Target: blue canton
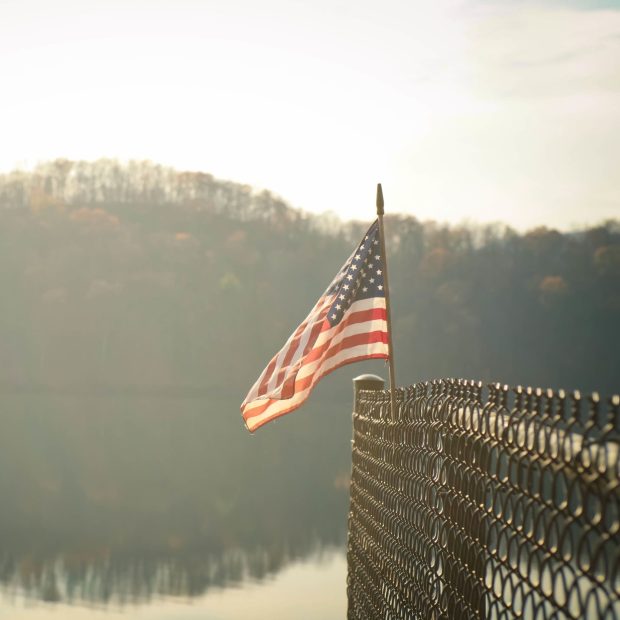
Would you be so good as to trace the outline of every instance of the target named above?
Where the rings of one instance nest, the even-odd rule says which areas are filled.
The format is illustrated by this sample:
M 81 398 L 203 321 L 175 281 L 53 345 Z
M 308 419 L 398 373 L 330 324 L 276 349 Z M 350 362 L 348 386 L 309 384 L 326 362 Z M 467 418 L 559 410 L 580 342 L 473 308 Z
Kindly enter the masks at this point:
M 385 297 L 384 282 L 383 249 L 380 242 L 378 221 L 375 221 L 368 231 L 361 244 L 354 252 L 342 268 L 326 292 L 327 296 L 336 293 L 335 300 L 328 312 L 327 319 L 332 327 L 338 324 L 354 302 L 365 299 L 376 297 Z

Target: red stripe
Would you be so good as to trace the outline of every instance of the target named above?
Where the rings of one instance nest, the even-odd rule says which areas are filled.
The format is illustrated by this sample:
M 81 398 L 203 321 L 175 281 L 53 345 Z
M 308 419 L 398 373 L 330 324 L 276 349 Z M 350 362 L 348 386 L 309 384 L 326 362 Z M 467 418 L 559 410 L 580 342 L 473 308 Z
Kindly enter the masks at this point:
M 312 350 L 304 361 L 306 363 L 313 361 L 322 356 L 324 351 L 328 349 L 335 338 L 346 330 L 347 327 L 374 320 L 386 319 L 386 310 L 382 308 L 368 310 L 352 313 L 352 315 L 337 325 L 331 337 L 318 347 Z
M 298 373 L 303 364 L 299 366 L 295 372 L 290 374 L 286 379 L 282 387 L 280 399 L 287 399 L 292 397 L 295 392 L 295 382 Z M 323 321 L 319 324 L 313 326 L 313 330 L 300 359 L 305 363 L 305 359 L 304 356 L 310 351 L 311 351 L 320 333 L 324 328 L 324 327 L 327 322 L 323 317 Z M 326 309 L 325 314 L 326 314 L 328 309 Z
M 367 321 L 380 320 L 385 320 L 387 316 L 386 309 L 382 307 L 353 312 L 339 323 L 330 338 L 323 345 L 311 350 L 320 332 L 331 328 L 329 322 L 324 318 L 330 307 L 326 307 L 320 313 L 317 322 L 312 328 L 312 332 L 304 351 L 303 365 L 287 378 L 285 372 L 291 369 L 283 367 L 279 373 L 277 386 L 284 379 L 279 398 L 273 400 L 285 400 L 291 398 L 298 389 L 296 379 L 298 373 L 302 366 L 317 360 L 323 356 L 327 359 L 345 348 L 342 344 L 331 347 L 334 338 L 343 333 L 347 327 Z M 266 370 L 257 395 L 251 402 L 265 395 L 280 352 L 271 361 Z M 367 332 L 353 336 L 344 339 L 340 342 L 353 342 L 351 339 L 357 336 L 360 340 L 355 344 L 350 344 L 349 346 L 381 341 L 380 337 L 369 341 Z M 288 348 L 285 361 L 289 363 L 292 356 L 294 341 L 298 342 L 301 335 L 301 331 L 307 324 L 307 319 L 296 329 L 296 338 Z M 268 404 L 256 410 L 256 416 L 267 408 Z M 387 336 L 384 335 L 382 342 L 387 342 Z M 310 377 L 303 379 L 305 385 Z M 383 332 L 372 332 L 378 334 Z
M 263 374 L 263 379 L 258 389 L 257 395 L 258 397 L 263 396 L 266 392 L 268 383 L 271 376 L 275 367 L 277 358 L 279 354 L 279 351 L 272 359 L 265 370 Z
M 387 336 L 387 332 L 380 331 L 370 332 L 362 334 L 358 334 L 345 338 L 333 347 L 327 350 L 321 361 L 323 363 L 335 355 L 347 349 L 366 344 L 371 344 L 379 342 L 387 344 L 388 340 Z M 316 374 L 314 373 L 296 382 L 294 388 L 296 392 L 305 389 Z
M 294 388 L 295 379 L 297 372 L 292 373 L 288 378 L 285 373 L 290 370 L 288 367 L 293 356 L 288 354 L 283 368 L 279 375 L 277 385 L 283 382 L 280 399 L 288 399 L 295 393 L 290 391 Z M 325 317 L 329 309 L 329 305 L 321 311 L 315 323 L 312 327 L 310 335 L 300 357 L 301 360 L 313 347 L 319 335 L 323 328 L 325 321 Z
M 274 388 L 275 389 L 279 386 L 284 379 L 287 368 L 296 350 L 304 330 L 307 326 L 307 319 L 298 327 L 292 340 L 287 350 L 280 368 Z M 269 383 L 273 371 L 272 371 L 268 380 L 267 383 Z
M 346 326 L 363 322 L 375 320 L 387 320 L 387 313 L 385 307 L 381 308 L 374 308 L 366 310 L 352 312 L 351 314 L 341 321 L 340 325 Z
M 324 357 L 324 361 L 332 357 L 338 353 L 346 349 L 365 344 L 370 344 L 380 342 L 387 344 L 388 340 L 386 331 L 373 331 L 345 337 L 331 348 L 328 351 Z
M 253 432 L 265 424 L 277 418 L 292 412 L 301 406 L 305 402 L 320 379 L 341 367 L 348 364 L 370 359 L 386 359 L 388 354 L 370 354 L 345 360 L 321 374 L 317 377 L 315 382 L 304 399 L 289 409 L 286 409 L 266 418 L 256 425 L 256 426 L 251 432 Z M 252 413 L 247 415 L 243 412 L 243 417 L 246 422 L 246 428 L 248 420 L 263 412 L 271 404 L 277 401 L 271 400 L 266 407 L 261 407 L 261 411 L 254 410 Z
M 259 388 L 257 396 L 262 396 L 266 394 L 268 387 L 268 385 L 273 375 L 278 358 L 283 349 L 277 352 L 269 364 L 265 371 L 263 379 Z M 295 343 L 299 341 L 301 334 L 308 323 L 308 316 L 297 328 L 294 333 L 295 335 L 293 341 L 289 344 L 286 355 L 290 353 Z M 276 383 L 277 388 L 278 383 Z
M 371 321 L 376 320 L 387 320 L 387 314 L 385 308 L 372 308 L 372 309 L 354 312 L 345 318 L 336 326 L 338 330 L 332 337 L 332 341 L 335 336 L 343 331 L 349 326 Z
M 317 317 L 312 316 L 313 311 L 325 302 L 325 298 L 321 296 L 310 313 L 295 330 L 293 338 L 288 345 L 284 358 L 278 371 L 278 376 L 273 389 L 277 389 L 286 376 L 287 367 L 295 352 L 300 339 L 309 322 L 310 317 L 314 321 L 321 321 L 329 306 L 321 311 Z M 284 349 L 284 346 L 274 357 L 265 371 L 264 377 L 259 388 L 257 396 L 264 396 L 267 392 L 268 386 L 273 376 L 278 358 Z
M 248 419 L 256 416 L 262 413 L 270 406 L 275 402 L 279 402 L 278 399 L 269 399 L 265 400 L 264 404 L 257 408 L 254 408 L 251 413 L 246 414 L 243 407 L 241 408 L 243 415 L 244 419 Z
M 355 335 L 345 338 L 332 348 L 327 350 L 325 355 L 321 362 L 324 362 L 338 353 L 352 347 L 379 342 L 387 343 L 387 333 L 382 331 L 376 331 Z M 252 410 L 250 417 L 254 417 L 260 414 L 274 402 L 291 398 L 297 393 L 302 391 L 316 381 L 317 373 L 321 372 L 321 365 L 319 365 L 314 373 L 295 382 L 291 387 L 291 392 L 289 396 L 275 399 L 270 399 L 258 408 Z M 304 366 L 309 362 L 305 361 Z M 302 365 L 299 370 L 304 367 Z M 382 356 L 387 358 L 387 355 Z

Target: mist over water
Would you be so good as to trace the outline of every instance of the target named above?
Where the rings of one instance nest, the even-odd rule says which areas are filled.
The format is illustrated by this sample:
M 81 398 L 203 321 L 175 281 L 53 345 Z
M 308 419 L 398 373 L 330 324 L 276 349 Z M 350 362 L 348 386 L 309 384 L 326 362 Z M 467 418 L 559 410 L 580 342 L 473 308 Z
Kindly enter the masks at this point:
M 346 537 L 347 485 L 349 466 L 347 407 L 325 403 L 312 405 L 291 424 L 284 442 L 277 427 L 260 442 L 243 428 L 236 413 L 237 403 L 223 399 L 29 395 L 4 395 L 0 426 L 3 448 L 0 457 L 2 510 L 0 514 L 0 581 L 3 598 L 16 602 L 25 599 L 49 603 L 112 608 L 140 605 L 169 598 L 192 600 L 219 589 L 273 579 L 278 572 L 294 564 L 342 553 Z M 312 416 L 323 424 L 307 424 Z

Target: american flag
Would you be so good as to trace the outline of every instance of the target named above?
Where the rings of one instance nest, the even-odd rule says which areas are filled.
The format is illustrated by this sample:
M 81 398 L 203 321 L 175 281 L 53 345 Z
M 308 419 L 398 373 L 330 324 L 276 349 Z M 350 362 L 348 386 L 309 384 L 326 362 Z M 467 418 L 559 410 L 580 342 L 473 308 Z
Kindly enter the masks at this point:
M 251 389 L 241 406 L 242 415 L 248 430 L 252 432 L 269 421 L 291 412 L 303 404 L 319 380 L 328 373 L 343 365 L 367 359 L 389 357 L 386 303 L 384 285 L 384 251 L 380 239 L 378 219 L 372 225 L 359 245 L 351 255 L 309 314 L 267 366 Z

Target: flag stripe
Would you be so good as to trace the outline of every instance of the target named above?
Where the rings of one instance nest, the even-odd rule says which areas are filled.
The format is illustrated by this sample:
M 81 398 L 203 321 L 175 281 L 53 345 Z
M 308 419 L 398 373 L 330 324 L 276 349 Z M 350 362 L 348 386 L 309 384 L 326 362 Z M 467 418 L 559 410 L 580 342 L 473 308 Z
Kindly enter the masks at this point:
M 349 358 L 334 366 L 325 370 L 324 372 L 317 376 L 317 380 L 308 388 L 294 398 L 287 401 L 272 401 L 275 403 L 279 403 L 282 407 L 263 408 L 261 416 L 259 413 L 248 416 L 244 415 L 246 427 L 252 432 L 268 422 L 292 412 L 301 406 L 309 396 L 313 389 L 321 378 L 343 366 L 360 361 L 371 359 L 387 359 L 387 353 L 380 352 L 378 353 L 366 353 L 356 357 Z
M 275 365 L 274 366 L 270 373 L 270 378 L 266 386 L 265 392 L 271 392 L 280 383 L 279 379 L 282 372 L 282 366 L 287 365 L 287 359 L 290 359 L 297 347 L 302 336 L 306 331 L 308 320 L 307 318 L 296 330 L 290 342 L 278 353 Z
M 348 349 L 352 349 L 361 345 L 371 345 L 377 343 L 382 343 L 387 345 L 387 335 L 383 332 L 371 332 L 367 334 L 361 334 L 345 338 L 338 345 L 329 348 L 325 355 L 323 356 L 323 360 L 329 360 Z M 298 378 L 295 384 L 295 389 L 303 389 L 315 380 L 316 374 L 301 377 L 298 374 Z M 319 368 L 324 368 L 330 365 L 323 362 Z
M 267 393 L 268 382 L 275 368 L 277 361 L 277 354 L 271 361 L 268 366 L 262 374 L 259 380 L 258 388 L 256 393 L 258 396 L 262 396 Z
M 300 388 L 304 389 L 318 380 L 317 377 L 323 376 L 323 369 L 330 369 L 347 358 L 348 349 L 338 351 L 327 360 L 310 364 L 302 368 L 303 376 L 301 371 L 298 375 L 298 378 L 295 384 L 295 389 Z M 357 358 L 363 354 L 365 348 L 374 354 L 383 352 L 386 354 L 382 357 L 387 357 L 387 343 L 380 337 L 376 337 L 375 342 L 356 344 L 350 351 L 350 355 Z M 255 407 L 252 402 L 243 408 L 244 416 L 254 416 L 258 412 L 263 411 L 273 403 L 281 403 L 286 401 L 278 399 L 265 399 L 254 401 Z
M 381 330 L 387 331 L 386 313 L 384 300 L 380 299 L 374 299 L 372 300 L 365 300 L 352 305 L 352 309 L 362 308 L 361 310 L 353 312 L 350 318 L 341 322 L 338 326 L 322 332 L 316 342 L 315 348 L 327 341 L 331 341 L 335 343 L 342 337 L 342 332 L 345 326 L 347 329 L 347 333 L 353 334 Z M 305 367 L 310 360 L 305 359 L 304 364 L 299 371 L 300 374 L 309 374 Z M 356 322 L 360 319 L 366 318 L 371 319 L 375 318 L 380 320 L 371 320 L 366 323 Z M 268 398 L 273 395 L 267 394 L 258 398 Z M 244 404 L 252 399 L 248 397 Z M 375 306 L 369 308 L 370 302 Z M 322 325 L 328 325 L 325 321 Z M 314 366 L 308 368 L 314 370 Z M 314 356 L 314 349 L 311 354 Z
M 375 340 L 370 340 L 370 335 L 366 329 L 363 333 L 353 334 L 349 335 L 348 330 L 339 330 L 337 341 L 329 340 L 312 350 L 304 359 L 304 366 L 318 360 L 325 360 L 331 355 L 330 351 L 338 351 L 349 346 L 349 342 L 353 343 L 352 346 L 366 342 L 371 342 Z M 373 334 L 379 334 L 384 332 L 370 332 Z
M 372 320 L 364 322 L 356 322 L 355 315 L 372 318 L 381 316 L 385 317 L 385 308 L 376 308 L 355 313 L 351 317 L 351 324 L 342 328 L 340 323 L 337 327 L 321 333 L 321 344 L 310 352 L 305 358 L 297 373 L 292 377 L 293 381 L 304 380 L 303 385 L 307 385 L 306 377 L 311 376 L 323 364 L 324 360 L 339 352 L 344 348 L 343 340 L 355 345 L 373 342 L 382 342 L 386 344 L 386 354 L 387 352 L 387 324 L 384 318 L 380 320 Z M 269 402 L 273 399 L 264 397 L 259 402 Z M 294 386 L 297 387 L 297 381 Z
M 280 351 L 275 355 L 246 398 L 245 402 L 257 397 L 270 396 L 283 382 L 282 369 L 290 364 L 290 359 L 299 348 L 306 348 L 308 340 L 311 342 L 316 333 L 315 324 L 316 319 L 322 321 L 329 308 L 331 299 L 322 297 L 299 327 L 294 332 Z
M 305 344 L 303 350 L 298 351 L 299 355 L 296 354 L 289 365 L 287 374 L 282 383 L 280 394 L 280 398 L 290 398 L 298 370 L 293 366 L 297 364 L 301 365 L 303 358 L 312 348 L 323 328 L 325 321 L 324 317 L 327 312 L 328 308 L 321 314 L 322 318 L 314 324 L 310 335 Z
M 346 327 L 357 322 L 372 318 L 386 318 L 385 304 L 383 299 L 373 298 L 356 302 L 351 307 L 352 314 L 335 328 L 319 333 L 315 346 L 321 343 L 337 334 L 334 330 L 341 326 Z M 290 344 L 301 328 L 307 326 L 307 318 L 295 332 L 280 352 L 275 355 L 246 398 L 244 404 L 255 398 L 267 398 L 272 397 L 277 385 L 270 389 L 265 389 L 269 383 L 269 377 L 273 377 L 277 370 L 277 359 L 291 350 Z M 323 307 L 318 317 L 321 322 L 312 326 L 314 332 L 311 337 L 307 338 L 307 343 L 313 343 L 316 332 L 321 330 L 325 324 L 324 318 L 329 306 L 323 303 Z M 289 367 L 301 357 L 296 355 L 288 365 Z M 322 300 L 330 301 L 327 297 Z M 308 353 L 307 349 L 303 354 Z M 312 312 L 308 318 L 314 314 Z
M 315 348 L 321 346 L 325 341 L 333 339 L 341 332 L 345 330 L 354 329 L 356 325 L 372 323 L 375 320 L 387 323 L 387 316 L 384 304 L 382 307 L 376 307 L 370 310 L 366 310 L 359 312 L 353 312 L 350 317 L 342 321 L 335 328 L 328 328 L 323 331 L 315 343 Z
M 283 384 L 285 377 L 286 369 L 293 364 L 304 354 L 309 342 L 311 343 L 316 339 L 317 331 L 317 321 L 320 326 L 329 308 L 331 300 L 327 298 L 322 297 L 305 320 L 296 331 L 293 338 L 283 348 L 278 357 L 282 359 L 281 363 L 277 364 L 273 372 L 273 379 L 269 383 L 269 391 L 272 391 L 279 386 Z

